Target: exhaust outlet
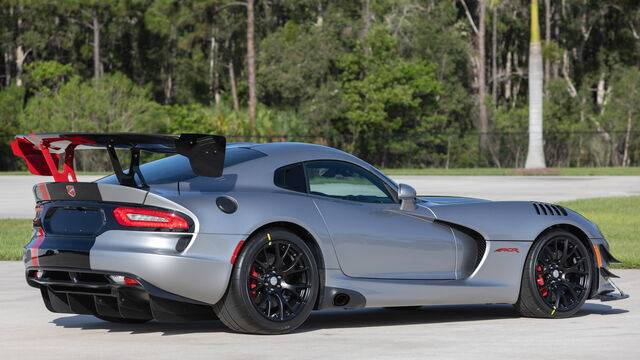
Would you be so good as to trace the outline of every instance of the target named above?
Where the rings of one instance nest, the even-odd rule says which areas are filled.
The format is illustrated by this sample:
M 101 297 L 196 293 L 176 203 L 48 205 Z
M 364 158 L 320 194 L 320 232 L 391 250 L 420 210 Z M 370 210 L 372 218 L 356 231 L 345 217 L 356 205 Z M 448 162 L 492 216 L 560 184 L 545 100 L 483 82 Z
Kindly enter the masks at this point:
M 350 296 L 346 294 L 342 293 L 339 293 L 334 296 L 333 301 L 333 305 L 337 307 L 341 307 L 345 306 L 349 303 L 350 299 Z

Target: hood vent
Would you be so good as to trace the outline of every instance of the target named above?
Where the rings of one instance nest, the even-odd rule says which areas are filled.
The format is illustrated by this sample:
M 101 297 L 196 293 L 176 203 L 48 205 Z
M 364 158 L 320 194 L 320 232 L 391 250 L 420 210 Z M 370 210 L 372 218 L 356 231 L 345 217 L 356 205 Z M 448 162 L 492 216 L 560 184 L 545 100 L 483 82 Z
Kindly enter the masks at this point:
M 538 215 L 555 216 L 568 216 L 567 211 L 562 206 L 544 203 L 537 202 L 533 202 L 532 204 L 535 210 Z

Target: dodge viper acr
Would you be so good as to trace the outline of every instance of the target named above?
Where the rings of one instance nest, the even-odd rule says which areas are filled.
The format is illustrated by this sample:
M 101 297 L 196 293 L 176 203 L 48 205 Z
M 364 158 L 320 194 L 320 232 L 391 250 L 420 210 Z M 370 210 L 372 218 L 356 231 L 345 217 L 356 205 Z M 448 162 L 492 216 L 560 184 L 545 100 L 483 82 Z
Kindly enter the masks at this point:
M 314 309 L 380 307 L 400 308 L 426 305 L 510 303 L 525 317 L 562 318 L 574 315 L 588 299 L 615 300 L 629 296 L 616 287 L 608 265 L 616 261 L 597 226 L 577 213 L 559 205 L 527 201 L 496 202 L 456 197 L 417 197 L 413 187 L 397 183 L 361 159 L 330 147 L 299 143 L 226 143 L 225 137 L 202 134 L 161 135 L 102 133 L 50 133 L 18 135 L 12 145 L 14 154 L 24 159 L 33 174 L 53 176 L 55 181 L 34 186 L 36 202 L 33 236 L 23 251 L 27 284 L 39 289 L 45 305 L 51 312 L 87 314 L 112 322 L 132 322 L 219 319 L 234 332 L 276 334 L 289 332 L 300 326 Z M 92 182 L 76 182 L 74 152 L 93 149 L 113 166 L 114 174 Z M 141 165 L 141 152 L 162 153 L 164 157 Z

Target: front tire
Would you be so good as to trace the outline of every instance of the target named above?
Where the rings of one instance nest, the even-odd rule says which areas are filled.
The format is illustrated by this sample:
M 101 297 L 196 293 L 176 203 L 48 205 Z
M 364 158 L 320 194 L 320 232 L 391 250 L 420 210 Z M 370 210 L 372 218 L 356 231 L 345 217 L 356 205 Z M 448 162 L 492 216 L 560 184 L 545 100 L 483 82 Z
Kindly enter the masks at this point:
M 260 334 L 281 334 L 291 332 L 304 323 L 312 310 L 318 294 L 319 284 L 319 276 L 317 264 L 310 248 L 299 236 L 285 229 L 273 228 L 261 232 L 251 237 L 242 249 L 236 261 L 226 294 L 214 307 L 215 314 L 227 327 L 236 332 Z
M 594 262 L 589 252 L 581 240 L 571 233 L 563 230 L 555 230 L 544 235 L 534 244 L 527 257 L 521 283 L 520 295 L 515 307 L 523 316 L 543 318 L 565 318 L 574 315 L 582 306 L 589 295 L 594 275 Z

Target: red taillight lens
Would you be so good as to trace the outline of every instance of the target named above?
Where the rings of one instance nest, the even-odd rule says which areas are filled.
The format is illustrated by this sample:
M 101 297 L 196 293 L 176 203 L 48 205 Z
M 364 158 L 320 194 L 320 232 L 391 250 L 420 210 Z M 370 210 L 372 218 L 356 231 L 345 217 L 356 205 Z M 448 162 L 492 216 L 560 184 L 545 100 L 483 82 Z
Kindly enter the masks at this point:
M 186 219 L 180 215 L 174 213 L 152 209 L 125 207 L 117 207 L 113 212 L 115 218 L 119 224 L 124 226 L 157 228 L 180 229 L 188 229 L 189 225 Z
M 128 277 L 124 277 L 124 283 L 128 285 L 140 285 L 139 282 L 132 278 Z
M 44 209 L 44 206 L 42 205 L 36 205 L 35 210 L 36 213 L 34 217 L 32 222 L 33 224 L 33 226 L 40 226 L 40 220 L 41 214 Z

